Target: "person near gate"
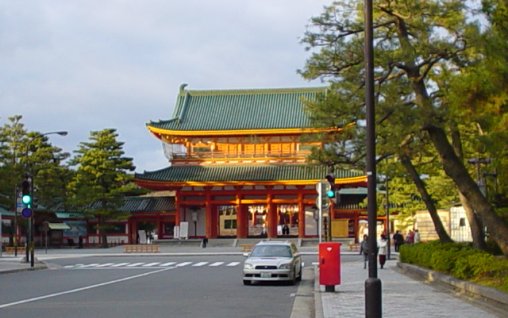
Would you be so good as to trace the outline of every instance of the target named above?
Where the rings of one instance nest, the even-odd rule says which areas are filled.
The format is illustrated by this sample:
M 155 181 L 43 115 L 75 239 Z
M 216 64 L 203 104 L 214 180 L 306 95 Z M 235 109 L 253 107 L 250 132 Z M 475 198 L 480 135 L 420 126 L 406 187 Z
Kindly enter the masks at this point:
M 381 234 L 381 239 L 377 242 L 378 246 L 378 254 L 380 266 L 380 267 L 382 270 L 384 266 L 386 261 L 387 248 L 388 248 L 387 242 L 387 238 L 385 234 Z
M 282 231 L 283 235 L 289 235 L 289 228 L 287 224 L 284 224 L 282 228 Z
M 394 245 L 396 253 L 397 252 L 399 252 L 400 245 L 401 246 L 404 242 L 404 238 L 402 234 L 401 234 L 399 230 L 397 230 L 395 234 L 393 236 Z
M 368 236 L 364 234 L 363 239 L 360 245 L 360 255 L 363 255 L 364 261 L 364 269 L 366 269 L 368 261 L 368 252 L 369 254 L 368 245 Z

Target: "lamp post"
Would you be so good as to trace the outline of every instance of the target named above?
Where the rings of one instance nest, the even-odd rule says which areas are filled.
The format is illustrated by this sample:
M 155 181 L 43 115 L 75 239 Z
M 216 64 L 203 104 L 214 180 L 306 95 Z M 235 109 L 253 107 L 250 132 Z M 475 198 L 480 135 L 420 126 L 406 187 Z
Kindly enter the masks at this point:
M 34 267 L 34 249 L 35 251 L 34 244 L 34 229 L 35 227 L 34 220 L 35 222 L 34 213 L 35 208 L 32 208 L 32 212 L 29 218 L 28 223 L 28 233 L 29 233 L 27 245 L 27 263 L 29 257 L 31 266 Z M 28 158 L 31 144 L 37 138 L 42 137 L 48 135 L 57 134 L 61 136 L 65 136 L 69 133 L 66 131 L 55 131 L 51 132 L 43 133 L 29 140 L 27 147 L 26 155 Z M 30 172 L 31 180 L 30 184 L 31 188 L 32 202 L 34 202 L 34 175 Z M 30 252 L 30 258 L 28 253 L 28 249 Z
M 376 256 L 377 244 L 376 239 L 377 235 L 376 231 L 377 223 L 376 182 L 375 133 L 375 113 L 374 90 L 373 27 L 373 0 L 364 0 L 364 31 L 365 37 L 364 50 L 365 72 L 365 93 L 366 115 L 366 168 L 368 193 L 367 197 L 368 213 L 368 243 L 369 255 L 368 259 L 369 269 L 368 268 L 369 276 L 365 282 L 365 313 L 366 317 L 378 318 L 382 316 L 381 289 L 381 281 L 377 275 L 377 263 Z
M 481 164 L 490 164 L 492 160 L 491 158 L 483 158 L 479 157 L 481 158 L 472 158 L 468 160 L 468 163 L 473 164 L 475 165 L 476 169 L 477 176 L 477 180 L 478 188 L 479 186 L 481 192 L 486 196 L 486 187 L 485 178 L 482 176 L 481 171 Z

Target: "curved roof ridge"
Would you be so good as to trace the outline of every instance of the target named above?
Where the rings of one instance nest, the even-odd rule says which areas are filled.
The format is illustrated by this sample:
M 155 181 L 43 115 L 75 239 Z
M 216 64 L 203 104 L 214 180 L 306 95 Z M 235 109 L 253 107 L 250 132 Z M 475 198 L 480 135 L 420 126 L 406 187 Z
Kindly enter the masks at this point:
M 199 96 L 222 95 L 239 95 L 250 94 L 248 95 L 257 94 L 278 94 L 291 93 L 314 92 L 324 92 L 329 87 L 323 86 L 309 87 L 287 88 L 261 88 L 253 89 L 255 88 L 237 89 L 218 89 L 214 90 L 210 89 L 204 90 L 188 90 L 184 89 L 179 92 L 180 97 L 186 94 L 190 94 L 192 96 Z

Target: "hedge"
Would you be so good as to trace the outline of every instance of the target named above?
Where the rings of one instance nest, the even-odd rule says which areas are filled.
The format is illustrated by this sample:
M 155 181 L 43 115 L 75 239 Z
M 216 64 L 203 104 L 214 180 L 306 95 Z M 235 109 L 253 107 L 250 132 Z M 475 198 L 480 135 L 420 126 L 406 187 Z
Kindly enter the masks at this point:
M 400 249 L 400 261 L 404 263 L 408 263 L 423 267 L 450 275 L 456 278 L 473 282 L 498 289 L 508 293 L 508 258 L 501 256 L 495 256 L 486 252 L 475 249 L 470 244 L 462 243 L 441 243 L 437 241 L 415 244 L 409 245 L 402 245 Z

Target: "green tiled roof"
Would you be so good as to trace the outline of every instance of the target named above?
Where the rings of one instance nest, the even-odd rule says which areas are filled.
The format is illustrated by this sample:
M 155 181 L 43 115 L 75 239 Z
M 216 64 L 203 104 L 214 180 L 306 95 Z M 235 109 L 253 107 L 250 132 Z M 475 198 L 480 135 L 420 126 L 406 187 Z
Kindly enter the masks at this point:
M 174 166 L 155 171 L 135 175 L 136 180 L 142 180 L 179 183 L 184 182 L 236 182 L 234 181 L 256 182 L 286 180 L 321 180 L 327 175 L 327 167 L 315 165 L 252 165 L 250 166 L 246 165 L 244 166 Z M 349 170 L 341 170 L 335 172 L 336 179 L 358 177 L 363 176 L 363 173 Z
M 175 202 L 174 197 L 127 197 L 124 202 L 124 204 L 121 209 L 121 211 L 126 212 L 160 212 L 175 211 Z
M 174 197 L 144 197 L 140 196 L 138 197 L 125 197 L 123 201 L 122 206 L 118 209 L 122 212 L 128 212 L 132 213 L 137 212 L 160 212 L 173 211 L 175 208 L 175 204 Z M 98 208 L 101 204 L 97 201 L 92 204 L 92 208 Z
M 276 129 L 299 128 L 308 128 L 312 127 L 304 109 L 304 100 L 316 100 L 316 94 L 325 93 L 326 88 L 322 87 L 316 88 L 261 89 L 245 90 L 184 90 L 185 84 L 180 88 L 172 119 L 164 121 L 151 122 L 146 125 L 156 128 L 168 130 L 187 131 L 218 130 Z

